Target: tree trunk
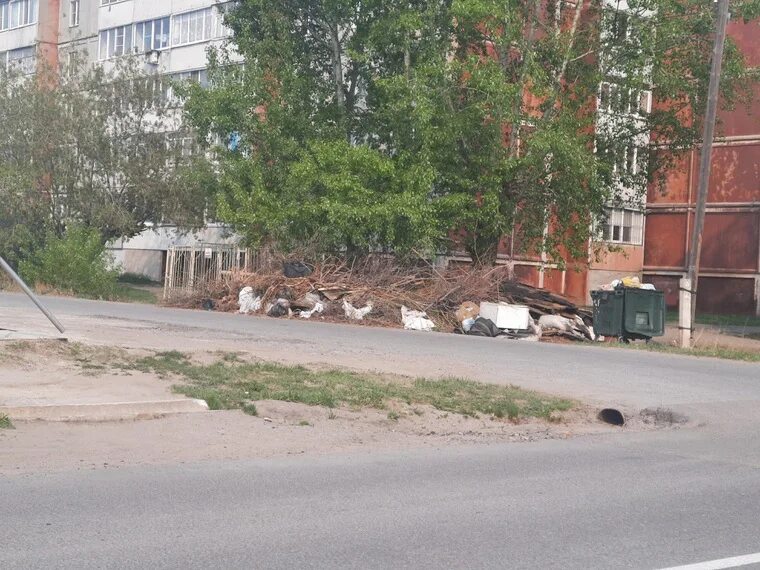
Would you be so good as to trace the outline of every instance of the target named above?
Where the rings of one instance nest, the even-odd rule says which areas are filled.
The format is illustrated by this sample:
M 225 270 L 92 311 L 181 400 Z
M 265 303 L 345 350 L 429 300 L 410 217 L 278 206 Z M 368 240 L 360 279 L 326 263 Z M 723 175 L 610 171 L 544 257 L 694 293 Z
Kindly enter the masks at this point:
M 495 266 L 497 259 L 499 242 L 500 238 L 496 238 L 480 234 L 469 237 L 466 244 L 466 250 L 472 261 L 473 265 L 480 267 L 486 267 Z
M 340 108 L 341 112 L 345 112 L 345 102 L 344 79 L 342 57 L 342 51 L 340 43 L 339 32 L 337 24 L 330 26 L 330 36 L 332 52 L 333 79 L 335 84 L 336 102 Z

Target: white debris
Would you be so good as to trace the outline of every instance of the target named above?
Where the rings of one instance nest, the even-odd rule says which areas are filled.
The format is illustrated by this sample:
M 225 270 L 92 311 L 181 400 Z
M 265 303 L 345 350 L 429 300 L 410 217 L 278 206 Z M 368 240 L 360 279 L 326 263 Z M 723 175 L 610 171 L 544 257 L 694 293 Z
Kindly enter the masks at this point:
M 261 308 L 262 304 L 262 300 L 261 296 L 256 296 L 252 287 L 244 287 L 239 294 L 239 313 L 244 314 L 248 314 L 258 312 Z
M 462 329 L 465 333 L 469 333 L 476 320 L 475 318 L 466 318 L 461 322 Z
M 324 305 L 320 302 L 316 302 L 314 306 L 311 310 L 307 311 L 300 311 L 300 317 L 305 319 L 309 319 L 315 314 L 321 314 L 324 310 Z
M 538 326 L 543 330 L 549 330 L 549 329 L 571 334 L 577 337 L 584 337 L 590 340 L 595 340 L 595 335 L 592 329 L 586 325 L 581 317 L 576 315 L 571 319 L 558 315 L 544 315 L 539 318 Z
M 538 324 L 542 330 L 549 329 L 557 330 L 563 332 L 573 332 L 574 328 L 574 322 L 568 318 L 558 315 L 544 315 L 540 317 Z
M 366 306 L 362 308 L 356 308 L 344 298 L 343 303 L 344 310 L 346 318 L 353 320 L 363 320 L 366 315 L 372 311 L 372 304 L 370 303 Z
M 429 319 L 426 313 L 419 311 L 409 309 L 403 305 L 401 308 L 402 320 L 405 329 L 410 330 L 415 330 L 431 332 L 436 326 L 433 321 Z

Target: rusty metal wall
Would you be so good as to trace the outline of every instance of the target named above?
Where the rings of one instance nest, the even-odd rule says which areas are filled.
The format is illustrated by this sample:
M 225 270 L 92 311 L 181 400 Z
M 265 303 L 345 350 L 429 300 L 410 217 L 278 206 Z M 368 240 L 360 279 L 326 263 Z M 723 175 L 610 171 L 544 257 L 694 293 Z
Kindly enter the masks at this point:
M 738 314 L 760 314 L 760 84 L 754 90 L 756 96 L 748 107 L 739 103 L 734 110 L 721 112 L 714 152 L 701 259 L 701 271 L 697 309 L 704 312 Z M 644 266 L 646 278 L 665 291 L 669 306 L 677 305 L 677 284 L 679 276 L 684 273 L 695 208 L 699 156 L 697 149 L 688 154 L 668 176 L 664 188 L 653 186 L 648 194 Z M 752 66 L 760 66 L 760 36 L 757 32 L 757 21 L 747 24 L 733 22 L 729 33 L 747 58 L 747 63 Z

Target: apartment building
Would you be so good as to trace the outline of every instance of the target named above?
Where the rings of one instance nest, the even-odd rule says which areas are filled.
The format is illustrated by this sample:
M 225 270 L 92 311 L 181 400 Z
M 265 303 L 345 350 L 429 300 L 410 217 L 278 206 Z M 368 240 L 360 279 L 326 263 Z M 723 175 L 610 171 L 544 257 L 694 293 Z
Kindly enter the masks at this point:
M 207 50 L 211 45 L 220 45 L 228 35 L 221 14 L 223 6 L 215 0 L 0 0 L 0 65 L 12 67 L 26 74 L 33 74 L 44 65 L 55 68 L 75 57 L 93 64 L 112 65 L 121 56 L 133 54 L 143 58 L 146 71 L 159 73 L 173 79 L 190 79 L 205 83 Z M 158 281 L 163 278 L 166 250 L 173 245 L 198 245 L 204 243 L 223 243 L 233 240 L 222 227 L 213 224 L 195 234 L 180 233 L 172 226 L 158 226 L 132 239 L 119 240 L 111 245 L 112 252 L 125 271 L 145 275 Z
M 589 259 L 568 260 L 567 268 L 555 267 L 540 256 L 524 254 L 511 235 L 502 240 L 498 262 L 512 268 L 514 276 L 521 281 L 565 295 L 580 303 L 590 304 L 590 292 L 605 283 L 630 275 L 636 275 L 664 290 L 668 307 L 675 308 L 678 303 L 679 278 L 685 276 L 696 207 L 700 148 L 694 148 L 669 173 L 664 188 L 655 184 L 649 186 L 645 201 L 626 208 L 609 210 L 608 223 L 599 231 L 599 239 L 614 248 L 596 257 L 594 244 L 589 244 Z M 703 239 L 697 310 L 704 313 L 760 315 L 760 158 L 760 84 L 755 84 L 749 108 L 743 103 L 720 113 L 712 160 L 712 169 Z M 656 92 L 620 93 L 613 84 L 602 84 L 597 105 L 598 126 L 610 115 L 631 115 L 651 109 Z M 746 23 L 734 20 L 729 26 L 729 35 L 744 54 L 749 68 L 760 68 L 760 38 L 757 21 Z M 642 167 L 636 149 L 643 146 L 639 141 L 619 157 L 618 169 L 635 172 Z
M 70 54 L 86 54 L 87 60 L 109 66 L 118 58 L 127 54 L 136 54 L 145 59 L 146 70 L 160 73 L 173 79 L 191 79 L 205 83 L 208 46 L 221 44 L 229 33 L 223 25 L 219 4 L 216 0 L 60 0 L 59 13 L 59 39 L 58 46 L 60 58 L 75 57 Z M 159 225 L 131 239 L 117 241 L 111 245 L 112 253 L 125 272 L 144 275 L 158 281 L 164 278 L 166 252 L 172 246 L 224 243 L 233 240 L 223 228 L 211 223 L 207 228 L 195 233 L 184 233 L 171 226 Z M 41 0 L 53 4 L 57 0 Z
M 191 78 L 204 83 L 207 47 L 223 42 L 226 35 L 216 0 L 0 0 L 0 65 L 13 66 L 30 75 L 42 64 L 56 65 L 79 52 L 89 61 L 109 65 L 123 54 L 132 53 L 145 58 L 145 67 L 176 78 Z M 499 250 L 499 263 L 510 266 L 516 279 L 569 296 L 579 302 L 589 302 L 589 292 L 605 282 L 628 275 L 639 275 L 666 291 L 669 305 L 677 304 L 679 278 L 684 274 L 695 208 L 699 151 L 695 148 L 672 173 L 664 189 L 651 187 L 645 204 L 633 208 L 610 210 L 608 222 L 600 231 L 600 239 L 615 246 L 615 251 L 581 260 L 569 260 L 566 269 L 550 265 L 544 257 L 524 254 L 512 235 L 505 237 Z M 698 309 L 710 312 L 760 314 L 760 146 L 760 86 L 755 87 L 756 97 L 750 112 L 743 107 L 722 114 L 713 159 L 713 171 L 706 217 Z M 163 279 L 166 251 L 172 245 L 222 244 L 236 240 L 222 227 L 212 224 L 198 234 L 181 234 L 173 227 L 158 226 L 135 238 L 112 243 L 112 251 L 126 271 L 143 274 L 157 280 Z M 607 114 L 646 112 L 657 92 L 620 93 L 610 84 L 601 86 L 597 111 L 602 122 Z M 729 33 L 748 57 L 749 66 L 760 66 L 760 40 L 756 23 L 733 22 Z M 635 149 L 620 158 L 619 169 L 641 169 Z

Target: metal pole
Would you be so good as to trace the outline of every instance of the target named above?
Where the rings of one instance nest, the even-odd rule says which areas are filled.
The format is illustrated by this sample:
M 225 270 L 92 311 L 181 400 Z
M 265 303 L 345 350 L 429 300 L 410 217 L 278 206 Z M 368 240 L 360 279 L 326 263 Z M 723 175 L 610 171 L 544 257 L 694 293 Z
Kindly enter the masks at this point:
M 0 255 L 0 266 L 12 279 L 30 298 L 39 309 L 58 330 L 60 333 L 64 333 L 65 329 L 55 317 L 42 303 L 39 299 L 16 273 L 4 259 Z
M 705 215 L 711 168 L 712 151 L 719 95 L 720 80 L 725 42 L 727 25 L 729 18 L 729 0 L 718 0 L 718 17 L 713 52 L 703 137 L 703 142 L 701 151 L 697 200 L 695 218 L 689 254 L 688 275 L 692 289 L 690 335 L 693 339 L 694 325 L 694 318 L 696 310 L 696 297 L 698 289 L 698 279 Z M 686 326 L 682 321 L 681 326 Z

